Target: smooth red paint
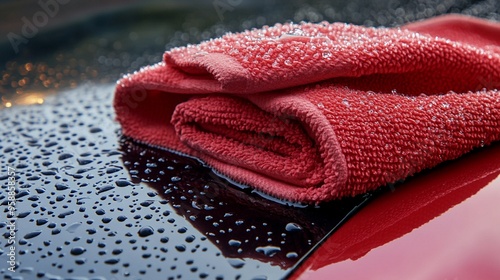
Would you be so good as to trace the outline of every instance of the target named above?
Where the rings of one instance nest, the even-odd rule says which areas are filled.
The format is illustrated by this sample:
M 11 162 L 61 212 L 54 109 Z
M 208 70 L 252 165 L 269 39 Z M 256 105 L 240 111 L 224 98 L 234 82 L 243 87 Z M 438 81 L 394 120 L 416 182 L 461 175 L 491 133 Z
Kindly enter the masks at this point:
M 291 279 L 500 279 L 500 142 L 492 146 L 478 151 L 415 177 L 400 185 L 392 192 L 386 193 L 368 205 L 344 224 L 292 275 Z

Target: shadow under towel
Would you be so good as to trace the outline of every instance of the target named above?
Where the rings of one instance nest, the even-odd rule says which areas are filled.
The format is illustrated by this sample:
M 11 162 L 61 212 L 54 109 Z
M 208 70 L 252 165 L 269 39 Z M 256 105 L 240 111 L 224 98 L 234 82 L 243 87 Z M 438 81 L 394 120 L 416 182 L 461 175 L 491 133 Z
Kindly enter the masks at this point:
M 406 25 L 399 28 L 370 28 L 340 23 L 320 23 L 286 24 L 233 34 L 194 45 L 166 51 L 162 62 L 126 76 L 117 83 L 114 104 L 124 134 L 144 143 L 163 147 L 198 157 L 229 178 L 281 199 L 307 203 L 316 203 L 364 193 L 454 158 L 500 139 L 500 23 L 456 15 L 448 15 Z

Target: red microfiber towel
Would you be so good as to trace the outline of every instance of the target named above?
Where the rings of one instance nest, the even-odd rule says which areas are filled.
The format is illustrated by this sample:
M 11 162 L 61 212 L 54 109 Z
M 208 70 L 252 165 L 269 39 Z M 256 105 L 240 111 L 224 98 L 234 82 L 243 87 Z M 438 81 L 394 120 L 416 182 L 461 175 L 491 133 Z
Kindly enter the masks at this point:
M 227 177 L 281 199 L 309 203 L 316 203 L 364 193 L 459 156 L 477 147 L 487 145 L 500 138 L 500 24 L 462 16 L 450 15 L 407 25 L 400 28 L 371 28 L 339 23 L 318 23 L 287 24 L 231 34 L 199 44 L 166 51 L 162 62 L 125 77 L 117 83 L 114 106 L 124 134 L 142 142 L 167 148 L 199 158 Z

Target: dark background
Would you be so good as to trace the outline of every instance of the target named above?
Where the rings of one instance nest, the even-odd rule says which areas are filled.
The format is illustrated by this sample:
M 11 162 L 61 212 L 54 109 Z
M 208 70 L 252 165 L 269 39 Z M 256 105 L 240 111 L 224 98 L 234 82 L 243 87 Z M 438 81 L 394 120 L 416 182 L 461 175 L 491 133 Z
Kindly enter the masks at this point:
M 229 31 L 233 32 L 278 22 L 323 21 L 338 21 L 370 26 L 396 26 L 409 22 L 448 13 L 461 13 L 500 21 L 500 5 L 498 0 L 469 1 L 465 0 L 448 0 L 444 1 L 428 0 L 411 1 L 403 0 L 376 1 L 356 0 L 343 1 L 263 0 L 170 0 L 166 1 L 154 0 L 141 1 L 137 0 L 107 0 L 103 1 L 91 0 L 84 1 L 76 0 L 8 0 L 0 2 L 0 88 L 1 106 L 19 104 L 42 103 L 45 95 L 63 88 L 75 87 L 83 82 L 112 83 L 125 73 L 136 70 L 142 66 L 158 62 L 166 49 L 191 43 L 196 43 Z M 22 36 L 27 20 L 37 28 L 29 37 Z M 11 41 L 13 34 L 23 37 L 16 53 Z M 39 3 L 50 3 L 54 15 L 49 15 Z M 45 13 L 46 21 L 40 13 Z

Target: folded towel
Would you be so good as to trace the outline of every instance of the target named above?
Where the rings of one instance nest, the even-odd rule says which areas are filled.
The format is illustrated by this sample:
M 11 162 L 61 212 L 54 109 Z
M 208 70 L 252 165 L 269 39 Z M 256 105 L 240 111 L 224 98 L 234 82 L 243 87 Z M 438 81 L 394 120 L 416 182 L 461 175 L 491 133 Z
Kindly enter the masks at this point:
M 371 28 L 339 23 L 318 23 L 287 24 L 231 34 L 196 45 L 173 49 L 165 53 L 163 62 L 145 68 L 120 80 L 117 85 L 114 104 L 124 134 L 147 144 L 163 147 L 200 158 L 220 173 L 237 182 L 251 186 L 260 191 L 286 200 L 314 203 L 361 194 L 459 156 L 477 147 L 487 145 L 500 138 L 500 37 L 500 24 L 472 18 L 452 15 L 411 24 L 398 28 Z

